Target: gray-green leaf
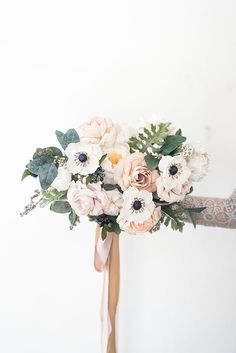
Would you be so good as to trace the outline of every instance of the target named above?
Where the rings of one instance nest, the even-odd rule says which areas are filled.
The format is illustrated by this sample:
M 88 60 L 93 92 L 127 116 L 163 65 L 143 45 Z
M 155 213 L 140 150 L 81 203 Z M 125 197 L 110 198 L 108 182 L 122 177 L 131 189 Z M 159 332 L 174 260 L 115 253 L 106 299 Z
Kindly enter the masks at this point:
M 75 129 L 69 129 L 65 134 L 60 131 L 56 130 L 56 136 L 63 149 L 65 150 L 67 146 L 71 143 L 76 143 L 80 141 L 79 135 Z
M 50 163 L 40 166 L 38 173 L 41 187 L 45 190 L 49 187 L 57 176 L 58 172 L 58 169 L 56 165 L 54 164 L 48 164 Z
M 39 171 L 42 166 L 46 164 L 50 164 L 52 163 L 54 159 L 52 156 L 46 155 L 36 155 L 35 153 L 34 158 L 34 159 L 29 162 L 26 166 L 26 167 L 32 174 L 39 175 Z
M 66 201 L 55 201 L 51 204 L 50 209 L 50 210 L 54 212 L 63 214 L 65 213 L 69 213 L 71 211 L 71 207 L 69 203 Z

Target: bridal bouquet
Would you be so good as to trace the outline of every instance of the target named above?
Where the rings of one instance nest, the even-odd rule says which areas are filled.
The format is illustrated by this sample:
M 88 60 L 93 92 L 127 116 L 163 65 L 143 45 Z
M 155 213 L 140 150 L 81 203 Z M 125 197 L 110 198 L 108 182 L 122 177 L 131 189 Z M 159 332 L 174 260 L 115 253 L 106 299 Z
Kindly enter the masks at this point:
M 27 165 L 22 177 L 31 176 L 39 179 L 40 187 L 31 198 L 31 203 L 27 205 L 21 215 L 26 214 L 38 205 L 42 207 L 49 206 L 51 211 L 68 214 L 71 229 L 79 222 L 80 216 L 86 216 L 100 226 L 102 239 L 106 239 L 107 233 L 112 232 L 118 234 L 122 231 L 132 234 L 157 231 L 161 225 L 170 226 L 175 230 L 182 231 L 186 216 L 190 217 L 194 224 L 194 213 L 203 209 L 187 209 L 182 202 L 187 195 L 192 192 L 194 182 L 200 181 L 207 172 L 209 161 L 208 155 L 187 142 L 180 129 L 176 130 L 170 122 L 160 122 L 146 123 L 130 136 L 126 126 L 121 126 L 109 119 L 95 117 L 80 126 L 78 132 L 74 129 L 70 129 L 65 133 L 56 130 L 56 136 L 62 148 L 54 147 L 38 148 Z

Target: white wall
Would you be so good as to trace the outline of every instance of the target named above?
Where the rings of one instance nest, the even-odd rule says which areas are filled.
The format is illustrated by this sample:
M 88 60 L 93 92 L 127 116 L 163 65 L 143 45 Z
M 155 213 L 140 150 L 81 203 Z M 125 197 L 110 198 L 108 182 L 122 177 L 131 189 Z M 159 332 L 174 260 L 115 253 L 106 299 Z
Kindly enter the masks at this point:
M 75 127 L 93 114 L 108 116 L 125 123 L 156 113 L 182 127 L 189 138 L 204 143 L 211 155 L 211 170 L 208 177 L 195 188 L 195 194 L 226 197 L 235 186 L 236 172 L 235 164 L 236 94 L 236 4 L 234 0 L 189 0 L 145 1 L 139 0 L 111 1 L 8 1 L 0 2 L 0 52 L 1 186 L 0 283 L 0 351 L 4 353 L 99 353 L 99 307 L 102 276 L 93 270 L 93 255 L 94 225 L 84 219 L 80 226 L 72 232 L 68 230 L 66 218 L 42 209 L 20 220 L 18 214 L 35 188 L 34 180 L 27 179 L 21 185 L 20 177 L 25 164 L 36 147 L 56 144 L 54 130 Z M 236 232 L 232 230 L 193 228 L 188 224 L 182 236 L 165 229 L 152 236 L 135 236 L 121 235 L 121 255 L 122 275 L 120 309 L 120 352 L 125 353 L 236 353 Z

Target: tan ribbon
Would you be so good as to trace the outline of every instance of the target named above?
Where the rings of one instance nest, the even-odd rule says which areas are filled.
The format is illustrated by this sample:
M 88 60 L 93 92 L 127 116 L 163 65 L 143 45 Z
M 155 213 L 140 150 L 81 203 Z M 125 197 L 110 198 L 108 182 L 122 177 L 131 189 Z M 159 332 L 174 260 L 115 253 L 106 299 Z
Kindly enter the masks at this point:
M 119 297 L 120 277 L 119 241 L 119 236 L 114 233 L 108 233 L 106 239 L 103 241 L 101 237 L 101 228 L 97 225 L 96 232 L 94 264 L 96 270 L 100 272 L 103 270 L 104 274 L 103 291 L 101 305 L 102 340 L 102 353 L 118 353 L 117 336 L 117 310 Z

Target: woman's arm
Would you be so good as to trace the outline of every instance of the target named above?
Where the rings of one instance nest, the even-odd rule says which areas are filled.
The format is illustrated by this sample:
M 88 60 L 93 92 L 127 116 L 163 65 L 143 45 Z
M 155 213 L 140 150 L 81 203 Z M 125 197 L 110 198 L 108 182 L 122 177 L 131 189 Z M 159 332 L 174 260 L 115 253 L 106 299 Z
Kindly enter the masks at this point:
M 236 188 L 231 196 L 225 199 L 219 198 L 202 197 L 192 196 L 187 196 L 183 203 L 186 208 L 193 208 L 206 207 L 206 209 L 200 213 L 195 213 L 196 219 L 196 223 L 202 225 L 236 229 Z M 186 221 L 191 221 L 189 217 Z

